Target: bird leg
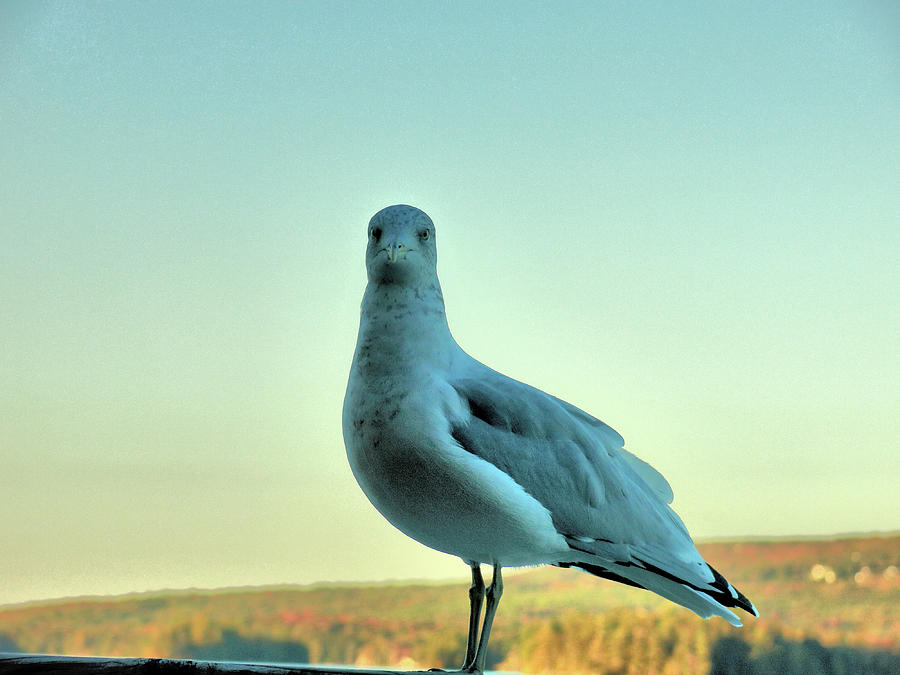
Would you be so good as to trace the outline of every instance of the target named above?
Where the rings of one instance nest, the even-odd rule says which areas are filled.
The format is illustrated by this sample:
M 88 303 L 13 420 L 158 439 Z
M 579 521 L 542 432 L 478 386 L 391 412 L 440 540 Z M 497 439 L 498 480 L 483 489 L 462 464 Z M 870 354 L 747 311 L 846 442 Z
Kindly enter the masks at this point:
M 481 633 L 480 640 L 474 662 L 470 668 L 470 672 L 475 672 L 480 673 L 484 670 L 487 652 L 487 647 L 493 621 L 503 590 L 503 583 L 501 573 L 501 566 L 495 563 L 493 569 L 493 576 L 491 584 L 487 590 L 487 598 L 485 610 L 484 624 Z
M 485 593 L 485 586 L 479 563 L 470 563 L 472 574 L 472 585 L 469 590 L 470 608 L 466 653 L 462 671 L 467 671 L 473 668 L 475 662 L 479 633 L 479 626 Z

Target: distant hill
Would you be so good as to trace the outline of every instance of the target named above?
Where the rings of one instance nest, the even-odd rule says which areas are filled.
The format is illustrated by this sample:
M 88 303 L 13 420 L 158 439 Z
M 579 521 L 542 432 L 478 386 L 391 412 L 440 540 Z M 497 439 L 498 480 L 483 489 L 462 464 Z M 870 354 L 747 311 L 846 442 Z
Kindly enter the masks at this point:
M 719 620 L 706 621 L 652 594 L 570 570 L 543 568 L 509 575 L 492 640 L 490 667 L 532 673 L 842 672 L 900 673 L 900 534 L 822 539 L 738 541 L 702 543 L 700 552 L 758 605 L 761 619 L 746 618 L 743 630 Z M 186 591 L 105 598 L 64 600 L 0 607 L 0 651 L 88 655 L 174 657 L 267 662 L 345 663 L 405 667 L 457 667 L 463 654 L 467 613 L 465 584 L 389 584 L 262 588 L 196 592 Z

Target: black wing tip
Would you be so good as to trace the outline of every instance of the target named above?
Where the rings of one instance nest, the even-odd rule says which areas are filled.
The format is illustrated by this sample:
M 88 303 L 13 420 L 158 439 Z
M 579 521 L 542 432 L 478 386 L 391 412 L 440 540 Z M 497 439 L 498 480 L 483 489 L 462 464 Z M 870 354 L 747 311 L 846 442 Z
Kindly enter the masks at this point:
M 724 576 L 709 564 L 705 563 L 713 576 L 713 581 L 706 586 L 699 586 L 646 561 L 638 558 L 633 558 L 633 561 L 617 562 L 616 565 L 629 566 L 636 565 L 646 570 L 688 587 L 697 592 L 705 595 L 724 607 L 729 608 L 739 608 L 755 617 L 759 617 L 759 612 L 747 597 L 727 581 Z M 599 565 L 578 562 L 576 563 L 555 563 L 560 567 L 576 567 L 599 577 L 605 578 L 639 588 L 644 587 Z M 576 538 L 570 535 L 566 535 L 567 542 L 572 549 L 588 553 L 592 553 L 588 549 L 578 546 Z
M 719 592 L 714 597 L 719 603 L 729 607 L 736 607 L 743 610 L 756 617 L 760 616 L 758 611 L 750 600 L 744 594 L 731 584 L 717 570 L 707 563 L 707 565 L 714 577 L 714 581 L 711 585 Z
M 709 597 L 726 608 L 739 608 L 755 617 L 759 617 L 758 611 L 753 604 L 746 596 L 733 586 L 715 569 L 709 566 L 714 578 L 710 588 L 701 588 L 685 581 L 649 563 L 640 560 L 641 566 L 646 569 L 690 588 Z M 645 587 L 631 580 L 617 574 L 599 565 L 581 562 L 561 562 L 554 565 L 563 568 L 577 568 L 596 576 L 641 589 Z M 627 566 L 633 563 L 619 563 Z
M 720 573 L 707 563 L 705 563 L 713 575 L 713 581 L 704 587 L 685 580 L 646 561 L 636 559 L 636 562 L 646 569 L 659 575 L 686 586 L 697 592 L 704 594 L 722 606 L 728 608 L 739 608 L 756 617 L 760 616 L 752 602 L 725 579 Z

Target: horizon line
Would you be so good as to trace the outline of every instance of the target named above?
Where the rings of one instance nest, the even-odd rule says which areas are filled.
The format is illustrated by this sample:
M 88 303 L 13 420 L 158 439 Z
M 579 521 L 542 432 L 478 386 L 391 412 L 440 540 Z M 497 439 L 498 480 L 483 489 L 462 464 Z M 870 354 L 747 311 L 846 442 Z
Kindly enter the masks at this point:
M 87 602 L 120 602 L 128 600 L 164 596 L 214 595 L 247 592 L 301 590 L 314 590 L 320 588 L 347 588 L 396 585 L 402 586 L 415 585 L 442 585 L 456 581 L 451 577 L 437 579 L 413 578 L 388 578 L 377 580 L 326 580 L 303 583 L 290 583 L 248 584 L 235 586 L 164 588 L 105 594 L 86 594 L 35 599 L 9 603 L 0 603 L 0 611 L 30 608 L 64 603 Z M 695 541 L 696 545 L 723 543 L 731 544 L 742 543 L 833 541 L 868 538 L 887 538 L 900 536 L 900 529 L 845 532 L 826 535 L 758 535 L 700 538 Z M 505 568 L 512 570 L 538 570 L 546 565 Z

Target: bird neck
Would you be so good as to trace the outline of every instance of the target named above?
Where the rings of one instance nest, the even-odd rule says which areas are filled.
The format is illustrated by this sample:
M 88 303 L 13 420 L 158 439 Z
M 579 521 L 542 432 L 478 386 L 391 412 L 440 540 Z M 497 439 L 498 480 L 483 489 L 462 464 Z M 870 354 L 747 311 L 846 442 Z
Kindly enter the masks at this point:
M 454 351 L 449 347 L 456 346 L 448 326 L 443 299 L 439 284 L 436 280 L 419 286 L 369 283 L 364 294 L 355 361 L 362 375 L 377 376 L 411 373 L 421 367 L 430 369 L 450 365 L 445 362 Z

